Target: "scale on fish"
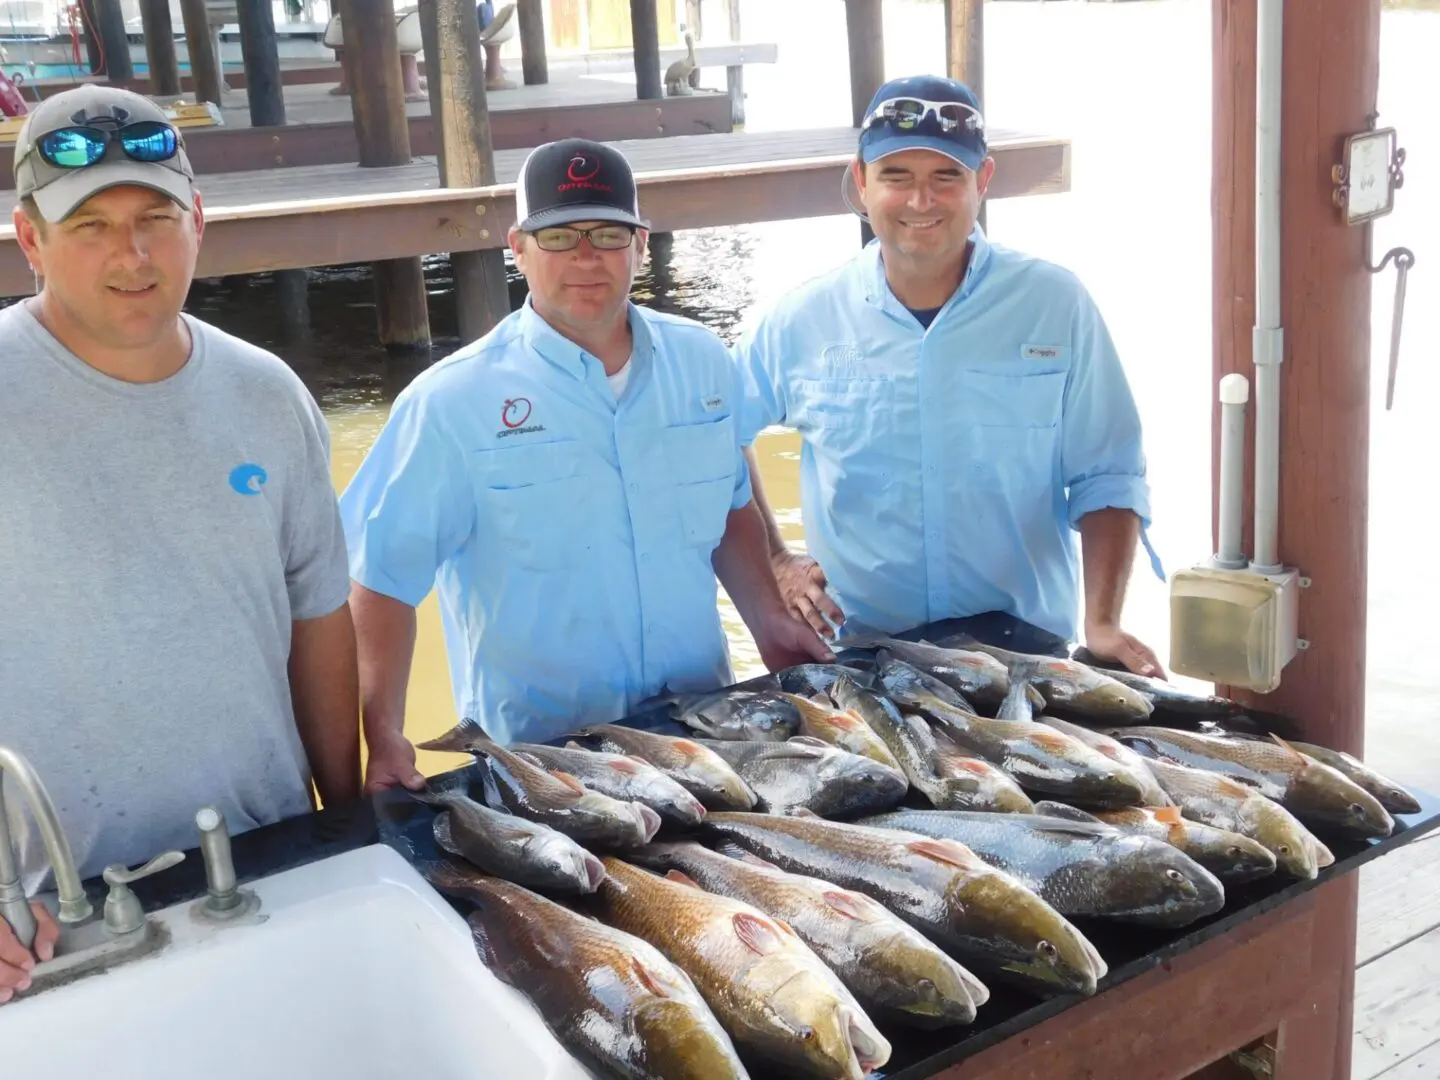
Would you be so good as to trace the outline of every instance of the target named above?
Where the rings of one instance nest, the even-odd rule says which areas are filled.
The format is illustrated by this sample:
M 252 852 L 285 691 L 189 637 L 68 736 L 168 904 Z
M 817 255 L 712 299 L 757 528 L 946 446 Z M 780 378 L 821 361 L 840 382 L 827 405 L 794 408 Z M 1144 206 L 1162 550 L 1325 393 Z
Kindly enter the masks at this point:
M 901 770 L 801 735 L 784 743 L 746 743 L 698 740 L 700 744 L 727 762 L 759 797 L 755 809 L 769 814 L 789 814 L 805 811 L 821 816 L 879 812 L 900 803 L 909 787 Z
M 551 771 L 567 773 L 579 779 L 586 787 L 619 800 L 642 803 L 658 813 L 664 821 L 679 825 L 695 825 L 704 817 L 705 809 L 700 801 L 677 782 L 662 773 L 652 765 L 636 757 L 588 750 L 573 743 L 563 748 L 542 744 L 516 743 L 510 749 Z
M 729 689 L 705 694 L 679 695 L 666 690 L 638 707 L 643 710 L 650 704 L 668 704 L 671 718 L 715 740 L 764 740 L 781 742 L 797 733 L 801 724 L 801 716 L 791 701 L 777 689 Z
M 691 739 L 670 736 L 619 725 L 604 724 L 587 727 L 576 733 L 574 738 L 594 741 L 602 751 L 632 755 L 648 762 L 675 781 L 700 800 L 707 810 L 750 810 L 756 805 L 757 796 L 731 767 L 715 754 Z

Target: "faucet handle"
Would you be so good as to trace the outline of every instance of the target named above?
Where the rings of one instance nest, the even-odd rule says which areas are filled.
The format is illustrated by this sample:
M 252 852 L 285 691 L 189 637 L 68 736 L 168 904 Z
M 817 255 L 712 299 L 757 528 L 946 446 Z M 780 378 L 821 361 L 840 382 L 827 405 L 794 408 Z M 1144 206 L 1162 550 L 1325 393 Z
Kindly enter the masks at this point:
M 133 871 L 120 864 L 110 864 L 102 873 L 103 879 L 110 887 L 104 906 L 104 922 L 110 932 L 116 934 L 130 933 L 144 926 L 144 913 L 138 899 L 129 887 L 130 883 L 169 868 L 183 861 L 185 857 L 183 852 L 173 850 L 162 853 Z

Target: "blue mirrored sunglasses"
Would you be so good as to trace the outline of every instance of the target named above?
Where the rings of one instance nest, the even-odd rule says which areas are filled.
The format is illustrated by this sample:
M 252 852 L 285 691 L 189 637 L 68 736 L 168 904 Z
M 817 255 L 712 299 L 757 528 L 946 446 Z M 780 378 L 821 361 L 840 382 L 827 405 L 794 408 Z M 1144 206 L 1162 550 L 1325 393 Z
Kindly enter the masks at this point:
M 895 97 L 879 102 L 866 118 L 864 126 L 868 128 L 879 123 L 884 123 L 906 132 L 914 131 L 929 117 L 933 116 L 942 134 L 958 138 L 973 137 L 977 134 L 983 137 L 985 122 L 980 112 L 961 102 L 936 102 L 914 97 Z
M 178 131 L 169 125 L 153 121 L 142 121 L 114 128 L 86 125 L 63 128 L 46 133 L 37 140 L 34 148 L 48 164 L 61 169 L 76 169 L 91 166 L 103 160 L 111 143 L 116 143 L 129 158 L 142 162 L 153 163 L 166 161 L 175 157 L 179 148 Z

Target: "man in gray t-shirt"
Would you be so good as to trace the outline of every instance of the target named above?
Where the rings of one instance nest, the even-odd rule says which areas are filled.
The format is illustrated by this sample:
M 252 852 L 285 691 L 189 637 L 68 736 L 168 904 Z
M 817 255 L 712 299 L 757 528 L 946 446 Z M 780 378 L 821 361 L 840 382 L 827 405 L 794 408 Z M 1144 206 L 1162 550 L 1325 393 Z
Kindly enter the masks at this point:
M 203 213 L 176 130 L 147 98 L 109 87 L 86 86 L 49 98 L 30 115 L 16 145 L 16 234 L 45 286 L 38 296 L 0 310 L 0 742 L 31 760 L 53 799 L 83 877 L 198 843 L 194 812 L 213 802 L 235 833 L 312 810 L 311 780 L 328 804 L 360 795 L 357 683 L 346 552 L 330 474 L 327 427 L 311 396 L 293 372 L 275 357 L 181 313 L 197 258 Z M 25 889 L 32 893 L 51 882 L 44 846 L 10 784 L 7 797 Z M 26 952 L 0 920 L 0 1003 L 28 987 Z M 54 922 L 41 913 L 32 953 L 48 960 L 55 940 Z

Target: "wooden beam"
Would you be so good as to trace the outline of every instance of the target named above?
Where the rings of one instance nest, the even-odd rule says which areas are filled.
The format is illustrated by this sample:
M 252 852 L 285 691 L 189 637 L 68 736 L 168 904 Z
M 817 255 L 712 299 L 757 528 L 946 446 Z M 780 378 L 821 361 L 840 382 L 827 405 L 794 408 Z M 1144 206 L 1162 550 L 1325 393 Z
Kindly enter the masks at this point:
M 1281 210 L 1281 306 L 1286 358 L 1281 368 L 1280 556 L 1313 582 L 1300 596 L 1300 634 L 1312 643 L 1286 669 L 1280 689 L 1266 696 L 1222 688 L 1240 700 L 1294 717 L 1303 739 L 1360 755 L 1364 743 L 1369 416 L 1370 282 L 1363 229 L 1346 227 L 1331 202 L 1330 172 L 1346 135 L 1365 130 L 1377 99 L 1380 0 L 1347 0 L 1343 3 L 1284 6 Z M 1252 376 L 1251 333 L 1254 322 L 1256 7 L 1254 0 L 1213 0 L 1214 376 L 1236 371 Z M 1352 1028 L 1356 882 L 1353 875 L 1327 888 L 1321 913 L 1327 933 L 1314 958 L 1317 987 L 1310 1002 L 1281 1033 L 1275 1080 L 1343 1080 L 1348 1077 Z M 1247 500 L 1245 536 L 1251 535 L 1254 520 Z M 1218 462 L 1218 410 L 1212 452 Z
M 744 67 L 740 65 L 726 66 L 727 90 L 732 106 L 732 123 L 737 126 L 744 126 L 745 120 Z M 724 0 L 727 12 L 729 39 L 733 42 L 738 42 L 741 37 L 741 23 L 740 0 Z
M 946 33 L 947 76 L 964 83 L 973 90 L 984 112 L 984 25 L 983 20 L 984 0 L 944 0 Z
M 200 102 L 211 102 L 218 106 L 223 105 L 223 87 L 221 79 L 220 58 L 216 55 L 209 28 L 204 0 L 180 0 L 187 50 L 196 100 Z
M 246 80 L 246 92 L 252 126 L 258 127 L 285 125 L 286 117 L 276 32 L 270 0 L 237 0 L 237 15 Z
M 442 185 L 448 188 L 472 188 L 495 184 L 496 178 L 478 26 L 469 0 L 419 0 L 427 67 L 435 73 L 428 80 L 431 114 L 437 118 L 440 131 L 439 171 Z M 490 331 L 510 311 L 503 251 L 492 249 L 450 252 L 461 342 L 472 342 Z
M 134 73 L 120 0 L 93 0 L 93 10 L 104 57 L 105 74 L 109 82 L 116 85 L 123 85 L 134 77 Z
M 153 95 L 161 97 L 178 97 L 182 91 L 174 39 L 174 30 L 168 0 L 140 0 L 140 9 L 148 69 L 147 83 L 153 88 Z
M 542 0 L 517 0 L 516 16 L 518 20 L 522 57 L 523 82 L 528 86 L 548 83 L 548 65 Z
M 657 99 L 665 96 L 661 72 L 657 5 L 656 0 L 630 0 L 633 56 L 637 85 L 637 97 L 641 99 Z
M 852 124 L 857 127 L 861 126 L 868 104 L 885 80 L 882 6 L 880 0 L 846 0 L 846 12 L 852 116 Z

